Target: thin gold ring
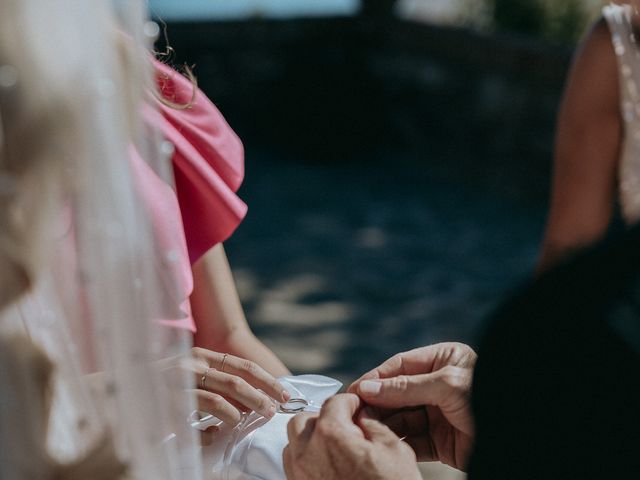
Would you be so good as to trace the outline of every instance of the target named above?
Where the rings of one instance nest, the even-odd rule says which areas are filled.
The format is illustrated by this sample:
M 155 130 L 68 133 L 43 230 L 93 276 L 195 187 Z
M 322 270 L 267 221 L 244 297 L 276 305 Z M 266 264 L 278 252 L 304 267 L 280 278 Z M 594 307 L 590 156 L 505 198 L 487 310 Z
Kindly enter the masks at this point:
M 229 354 L 225 353 L 222 360 L 220 371 L 224 373 L 224 369 L 226 360 L 228 355 Z
M 212 368 L 207 368 L 201 378 L 200 385 L 201 383 L 201 388 L 202 390 L 206 390 L 206 382 L 207 376 L 210 370 L 216 370 Z

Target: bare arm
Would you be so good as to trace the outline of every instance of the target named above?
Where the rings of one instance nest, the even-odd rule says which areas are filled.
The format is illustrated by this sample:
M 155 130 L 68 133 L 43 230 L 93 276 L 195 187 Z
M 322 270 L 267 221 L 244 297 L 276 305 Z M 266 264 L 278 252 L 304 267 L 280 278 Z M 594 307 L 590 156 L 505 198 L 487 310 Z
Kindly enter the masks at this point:
M 622 123 L 619 111 L 619 100 L 618 69 L 608 27 L 602 18 L 588 34 L 576 55 L 569 78 L 560 110 L 557 127 L 551 207 L 547 223 L 538 270 L 542 271 L 574 250 L 592 243 L 602 237 L 610 224 L 615 199 L 618 159 L 622 135 Z
M 274 376 L 290 375 L 289 371 L 273 352 L 255 337 L 247 323 L 223 246 L 219 244 L 214 247 L 193 265 L 194 287 L 191 302 L 194 317 L 197 327 L 195 338 L 195 345 L 206 349 L 230 354 L 253 361 Z

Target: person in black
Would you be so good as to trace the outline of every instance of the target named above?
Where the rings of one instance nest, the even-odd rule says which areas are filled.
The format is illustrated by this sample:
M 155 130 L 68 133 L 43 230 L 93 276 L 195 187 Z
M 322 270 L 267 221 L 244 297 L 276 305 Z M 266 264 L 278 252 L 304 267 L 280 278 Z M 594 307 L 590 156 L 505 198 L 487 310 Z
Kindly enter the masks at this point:
M 396 355 L 355 382 L 346 394 L 333 397 L 318 416 L 298 416 L 289 423 L 290 444 L 284 451 L 285 469 L 290 480 L 339 479 L 419 479 L 415 460 L 441 461 L 468 472 L 470 480 L 637 478 L 640 473 L 640 227 L 635 227 L 621 236 L 579 255 L 538 278 L 503 304 L 490 318 L 477 354 L 462 344 L 439 344 Z

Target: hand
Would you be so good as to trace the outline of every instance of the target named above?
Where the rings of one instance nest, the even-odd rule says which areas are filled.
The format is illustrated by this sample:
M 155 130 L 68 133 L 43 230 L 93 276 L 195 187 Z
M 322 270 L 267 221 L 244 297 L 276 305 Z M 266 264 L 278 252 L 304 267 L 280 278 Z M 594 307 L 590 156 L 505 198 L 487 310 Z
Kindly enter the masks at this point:
M 477 356 L 469 346 L 456 343 L 443 343 L 414 350 L 396 355 L 352 384 L 347 391 L 357 394 L 369 405 L 377 409 L 376 415 L 398 435 L 406 438 L 406 442 L 412 447 L 419 461 L 440 461 L 461 470 L 465 469 L 471 453 L 474 438 L 473 421 L 470 405 L 470 395 L 473 372 Z
M 253 362 L 230 355 L 223 354 L 199 348 L 192 348 L 192 360 L 189 364 L 189 368 L 195 376 L 198 388 L 194 392 L 198 400 L 199 409 L 215 416 L 226 423 L 236 425 L 241 419 L 241 412 L 254 411 L 269 419 L 276 414 L 276 405 L 274 399 L 280 402 L 285 402 L 289 399 L 290 395 L 275 378 Z
M 289 445 L 284 449 L 283 458 L 286 475 L 289 480 L 332 480 L 353 479 L 382 480 L 417 480 L 421 478 L 417 468 L 415 455 L 409 446 L 404 443 L 386 426 L 364 415 L 359 415 L 357 425 L 353 419 L 362 405 L 361 401 L 356 395 L 345 394 L 335 396 L 326 402 L 319 415 L 299 414 L 288 422 Z

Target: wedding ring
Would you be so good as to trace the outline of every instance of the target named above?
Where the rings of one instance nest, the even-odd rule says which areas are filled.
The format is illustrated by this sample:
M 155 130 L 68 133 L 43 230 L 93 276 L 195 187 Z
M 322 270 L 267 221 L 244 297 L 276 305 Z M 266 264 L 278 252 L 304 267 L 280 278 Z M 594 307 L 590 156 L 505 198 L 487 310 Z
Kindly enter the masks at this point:
M 286 402 L 278 404 L 278 408 L 277 409 L 279 413 L 290 414 L 298 413 L 303 411 L 310 404 L 307 400 L 300 398 L 293 398 Z
M 220 371 L 224 373 L 224 370 L 225 364 L 228 354 L 224 353 L 222 361 Z

